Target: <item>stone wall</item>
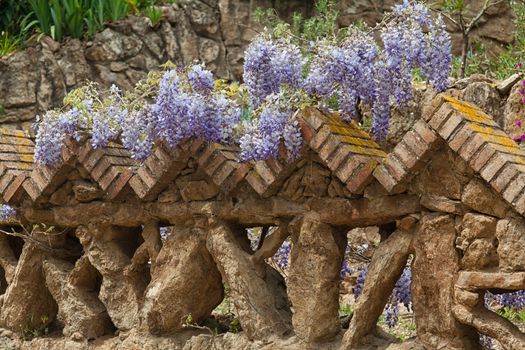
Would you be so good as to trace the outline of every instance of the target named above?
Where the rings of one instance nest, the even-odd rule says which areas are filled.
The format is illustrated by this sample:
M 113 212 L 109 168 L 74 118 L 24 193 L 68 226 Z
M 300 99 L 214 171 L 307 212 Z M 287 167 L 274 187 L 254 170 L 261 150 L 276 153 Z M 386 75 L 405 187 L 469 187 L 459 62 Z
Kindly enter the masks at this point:
M 304 141 L 300 159 L 292 163 L 280 158 L 248 163 L 239 161 L 239 150 L 236 146 L 206 143 L 194 138 L 172 149 L 159 145 L 143 164 L 137 164 L 122 146 L 114 142 L 106 148 L 93 149 L 89 140 L 64 142 L 60 162 L 51 168 L 33 165 L 33 141 L 21 131 L 2 130 L 0 161 L 0 191 L 3 201 L 17 208 L 17 217 L 0 223 L 0 278 L 6 285 L 0 298 L 0 340 L 15 349 L 211 349 L 479 349 L 478 333 L 496 338 L 504 349 L 524 349 L 525 335 L 515 325 L 484 307 L 483 298 L 486 291 L 497 293 L 525 289 L 525 153 L 488 114 L 473 105 L 450 96 L 467 91 L 455 90 L 436 96 L 428 91 L 419 117 L 388 155 L 359 127 L 312 108 L 302 110 L 298 117 Z M 381 241 L 373 254 L 361 296 L 356 303 L 348 326 L 339 319 L 340 272 L 349 230 L 370 226 L 381 226 Z M 409 262 L 412 269 L 412 300 L 418 337 L 399 344 L 377 331 L 376 325 L 395 283 Z M 216 336 L 211 329 L 218 326 L 211 312 L 224 300 L 225 287 L 241 333 L 226 332 Z M 288 236 L 291 242 L 290 267 L 285 278 L 267 262 Z M 250 247 L 247 228 L 275 227 L 256 248 Z M 52 230 L 36 229 L 30 234 L 23 230 L 34 222 L 53 226 Z M 171 227 L 168 236 L 161 236 L 161 227 Z M 35 338 L 30 341 L 19 341 L 17 334 Z
M 220 78 L 239 80 L 242 75 L 243 53 L 247 45 L 260 28 L 255 24 L 251 15 L 257 6 L 273 6 L 285 19 L 294 11 L 300 11 L 306 16 L 313 14 L 313 1 L 227 0 L 201 1 L 182 0 L 173 6 L 164 8 L 164 20 L 153 29 L 147 19 L 132 17 L 123 21 L 107 25 L 106 29 L 87 42 L 69 39 L 59 44 L 48 38 L 8 57 L 0 59 L 0 104 L 4 110 L 0 113 L 0 123 L 7 128 L 29 129 L 36 115 L 61 105 L 63 98 L 68 91 L 80 86 L 88 80 L 93 80 L 107 87 L 114 83 L 124 89 L 129 89 L 149 72 L 168 60 L 188 64 L 195 60 L 203 61 Z M 495 49 L 512 42 L 513 15 L 507 2 L 503 2 L 488 12 L 472 35 Z M 341 4 L 339 23 L 344 27 L 358 18 L 372 24 L 397 1 L 355 1 L 343 0 Z M 453 33 L 454 49 L 458 53 L 459 37 Z M 473 13 L 482 2 L 472 0 L 471 5 Z

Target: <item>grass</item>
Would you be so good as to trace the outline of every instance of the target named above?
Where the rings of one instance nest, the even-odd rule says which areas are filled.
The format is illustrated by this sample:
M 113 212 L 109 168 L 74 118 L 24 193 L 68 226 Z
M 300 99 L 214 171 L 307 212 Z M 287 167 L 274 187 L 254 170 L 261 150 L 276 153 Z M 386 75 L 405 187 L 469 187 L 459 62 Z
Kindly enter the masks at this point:
M 0 57 L 6 56 L 11 53 L 15 51 L 18 47 L 20 43 L 20 39 L 13 36 L 9 34 L 10 33 L 6 31 L 0 33 Z M 1 114 L 1 110 L 0 108 L 0 112 Z

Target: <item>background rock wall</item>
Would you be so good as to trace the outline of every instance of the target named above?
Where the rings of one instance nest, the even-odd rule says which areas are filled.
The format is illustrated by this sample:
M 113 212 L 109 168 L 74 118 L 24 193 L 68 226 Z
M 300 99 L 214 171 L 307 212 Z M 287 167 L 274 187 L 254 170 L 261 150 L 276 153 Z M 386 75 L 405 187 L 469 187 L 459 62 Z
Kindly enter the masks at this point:
M 296 10 L 307 16 L 314 14 L 314 1 L 250 0 L 179 0 L 177 4 L 164 9 L 164 20 L 152 29 L 148 18 L 131 17 L 121 22 L 110 24 L 90 41 L 67 40 L 59 44 L 46 37 L 38 44 L 0 60 L 0 123 L 9 128 L 29 128 L 36 115 L 61 104 L 63 98 L 68 91 L 81 85 L 87 80 L 94 80 L 105 86 L 116 84 L 125 89 L 130 88 L 151 70 L 168 60 L 186 64 L 196 60 L 202 61 L 220 78 L 239 80 L 242 76 L 243 52 L 250 41 L 260 28 L 253 22 L 252 13 L 258 7 L 274 7 L 282 17 L 287 18 Z M 494 53 L 513 40 L 513 14 L 507 2 L 503 2 L 489 11 L 473 34 L 480 40 L 490 44 Z M 395 0 L 372 1 L 364 0 L 341 0 L 339 24 L 345 26 L 360 18 L 371 25 L 380 19 L 383 12 L 399 2 Z M 472 14 L 482 4 L 478 1 L 470 1 Z M 459 34 L 453 34 L 455 52 L 459 49 Z

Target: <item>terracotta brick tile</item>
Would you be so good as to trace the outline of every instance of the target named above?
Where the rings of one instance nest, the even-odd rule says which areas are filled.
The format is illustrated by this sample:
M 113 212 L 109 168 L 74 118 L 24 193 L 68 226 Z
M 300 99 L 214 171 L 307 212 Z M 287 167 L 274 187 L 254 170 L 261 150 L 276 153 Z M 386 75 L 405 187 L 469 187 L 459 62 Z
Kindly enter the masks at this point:
M 387 158 L 383 164 L 388 168 L 389 172 L 398 182 L 404 179 L 408 176 L 408 172 L 407 171 L 404 167 L 401 161 L 392 154 L 390 154 Z
M 229 177 L 223 182 L 222 186 L 222 190 L 226 193 L 228 193 L 232 191 L 237 185 L 237 184 L 245 178 L 250 169 L 250 168 L 249 164 L 244 163 L 235 169 L 235 170 L 230 177 Z
M 430 104 L 427 108 L 423 110 L 423 114 L 422 116 L 425 121 L 427 121 L 431 119 L 439 108 L 444 104 L 446 100 L 444 98 L 442 94 L 440 94 L 433 99 Z
M 455 113 L 453 113 L 445 122 L 439 129 L 439 135 L 444 139 L 448 141 L 449 139 L 463 122 L 464 122 L 464 120 L 459 114 Z
M 480 134 L 474 134 L 461 148 L 459 151 L 460 156 L 466 161 L 469 162 L 473 157 L 480 149 L 481 147 L 485 142 L 479 135 Z
M 406 168 L 412 171 L 414 171 L 417 169 L 414 169 L 418 163 L 424 163 L 418 161 L 418 157 L 413 153 L 403 141 L 401 141 L 401 142 L 397 144 L 393 151 L 393 152 Z
M 494 147 L 493 147 L 489 144 L 484 144 L 475 154 L 471 159 L 469 162 L 469 164 L 475 171 L 479 171 L 488 161 L 496 151 Z
M 32 178 L 27 178 L 22 185 L 24 189 L 28 194 L 33 201 L 37 200 L 41 193 L 41 192 L 37 187 L 33 181 Z
M 137 175 L 140 177 L 141 181 L 145 184 L 148 189 L 148 190 L 155 186 L 159 179 L 155 178 L 148 170 L 146 167 L 140 167 L 137 171 Z
M 522 215 L 525 215 L 525 191 L 519 195 L 518 199 L 515 200 L 514 208 Z
M 428 125 L 428 124 L 421 120 L 418 120 L 414 125 L 412 129 L 416 132 L 416 133 L 424 142 L 428 144 L 432 144 L 437 141 L 439 137 Z
M 211 177 L 212 181 L 218 186 L 221 186 L 226 179 L 227 179 L 230 174 L 232 174 L 235 169 L 232 165 L 232 161 L 229 161 L 225 162 L 215 171 Z
M 495 153 L 490 159 L 485 166 L 481 169 L 480 174 L 483 179 L 490 183 L 495 176 L 503 167 L 509 161 L 508 157 L 498 153 Z
M 107 191 L 107 197 L 112 200 L 117 198 L 124 190 L 128 184 L 134 173 L 130 170 L 120 173 L 117 179 L 111 183 L 111 184 Z
M 490 183 L 497 192 L 501 193 L 519 172 L 517 168 L 511 163 L 507 163 L 497 176 Z
M 271 169 L 266 163 L 265 161 L 257 161 L 255 164 L 254 169 L 262 180 L 268 185 L 272 184 L 276 179 L 276 174 L 273 173 Z
M 330 170 L 335 171 L 342 165 L 343 161 L 348 157 L 351 152 L 351 151 L 349 146 L 344 144 L 340 144 L 338 148 L 332 154 L 327 161 L 327 166 L 328 166 Z
M 202 167 L 205 173 L 209 176 L 211 176 L 223 163 L 227 161 L 225 157 L 218 151 L 216 151 L 211 158 L 212 159 L 203 166 Z
M 502 194 L 504 199 L 508 202 L 511 203 L 515 200 L 518 195 L 525 187 L 525 175 L 524 173 L 520 173 L 517 177 L 512 180 L 512 181 Z
M 351 154 L 349 154 L 342 164 L 335 173 L 336 176 L 344 183 L 346 183 L 353 173 L 362 163 L 362 157 Z
M 383 164 L 380 164 L 379 166 L 374 169 L 373 175 L 379 182 L 388 192 L 392 192 L 394 189 L 398 184 L 398 183 Z
M 320 149 L 318 153 L 319 156 L 322 160 L 326 162 L 334 152 L 337 148 L 339 146 L 340 142 L 336 136 L 332 135 L 330 135 L 324 144 Z
M 304 109 L 301 115 L 301 119 L 305 121 L 314 131 L 318 131 L 326 122 L 326 120 L 324 116 L 321 112 L 316 109 L 312 108 L 307 108 L 305 109 Z
M 138 174 L 135 174 L 130 178 L 129 183 L 131 187 L 135 192 L 138 196 L 138 197 L 142 199 L 146 197 L 148 193 L 148 188 L 144 182 L 143 182 Z
M 112 165 L 109 160 L 105 157 L 103 157 L 97 164 L 90 173 L 94 180 L 97 181 L 105 174 L 108 168 Z
M 417 136 L 415 132 L 411 130 L 407 132 L 403 138 L 403 141 L 410 150 L 419 158 L 423 157 L 425 154 L 430 148 L 430 146 Z
M 268 187 L 264 182 L 260 176 L 254 171 L 250 171 L 246 176 L 246 180 L 259 195 L 262 195 L 266 191 Z
M 445 122 L 449 119 L 451 115 L 456 113 L 455 111 L 449 103 L 447 103 L 442 105 L 440 109 L 436 112 L 428 122 L 428 124 L 433 130 L 438 131 Z
M 346 185 L 347 188 L 351 193 L 356 194 L 362 193 L 364 189 L 374 178 L 372 174 L 377 164 L 371 160 L 370 161 L 361 165 L 353 174 L 347 182 Z
M 450 140 L 449 140 L 448 144 L 450 148 L 457 152 L 463 145 L 467 141 L 469 137 L 471 137 L 473 133 L 472 130 L 465 125 L 463 125 L 460 130 L 454 134 Z
M 325 125 L 320 130 L 312 139 L 310 143 L 310 146 L 313 150 L 318 151 L 323 145 L 328 138 L 332 133 L 329 127 Z
M 111 168 L 97 181 L 103 191 L 106 191 L 113 181 L 119 176 L 119 172 L 115 169 Z

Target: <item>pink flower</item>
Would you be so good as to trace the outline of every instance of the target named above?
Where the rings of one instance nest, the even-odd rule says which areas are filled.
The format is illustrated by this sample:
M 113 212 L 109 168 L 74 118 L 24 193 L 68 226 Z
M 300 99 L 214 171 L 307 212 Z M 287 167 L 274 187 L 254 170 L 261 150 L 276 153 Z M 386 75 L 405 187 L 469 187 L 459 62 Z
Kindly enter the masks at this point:
M 515 124 L 515 126 L 520 127 L 522 126 L 522 122 L 520 121 L 516 121 Z
M 522 143 L 525 139 L 525 134 L 521 134 L 519 138 Z

